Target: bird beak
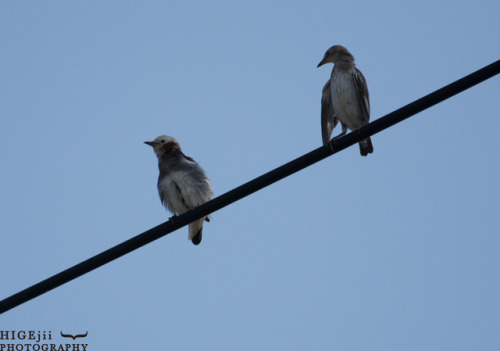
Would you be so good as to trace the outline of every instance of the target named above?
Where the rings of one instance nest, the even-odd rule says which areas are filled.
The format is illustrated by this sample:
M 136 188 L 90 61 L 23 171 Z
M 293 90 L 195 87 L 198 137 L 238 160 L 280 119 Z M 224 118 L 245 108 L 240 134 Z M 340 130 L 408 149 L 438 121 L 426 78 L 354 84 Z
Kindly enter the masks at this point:
M 153 147 L 155 146 L 155 142 L 149 141 L 148 141 L 144 142 L 144 143 Z
M 322 58 L 321 62 L 317 65 L 317 68 L 321 66 L 326 63 L 324 58 L 323 60 Z

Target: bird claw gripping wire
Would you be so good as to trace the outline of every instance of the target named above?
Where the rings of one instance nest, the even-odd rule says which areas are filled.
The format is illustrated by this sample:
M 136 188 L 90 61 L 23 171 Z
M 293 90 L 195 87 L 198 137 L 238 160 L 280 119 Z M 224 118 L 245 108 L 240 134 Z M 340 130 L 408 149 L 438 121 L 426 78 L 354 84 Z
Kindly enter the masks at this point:
M 173 216 L 169 218 L 169 221 L 173 222 L 171 223 L 175 225 L 175 220 L 178 216 L 177 215 L 173 215 Z
M 335 152 L 334 146 L 335 138 L 331 140 L 330 141 L 328 144 L 329 149 L 333 152 Z

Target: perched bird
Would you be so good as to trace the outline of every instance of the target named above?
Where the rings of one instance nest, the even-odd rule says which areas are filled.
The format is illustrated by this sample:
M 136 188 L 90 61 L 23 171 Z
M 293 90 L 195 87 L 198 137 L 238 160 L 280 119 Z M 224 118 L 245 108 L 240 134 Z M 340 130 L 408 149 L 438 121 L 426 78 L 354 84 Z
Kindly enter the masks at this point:
M 191 158 L 187 156 L 182 152 L 179 144 L 173 137 L 163 135 L 158 137 L 153 141 L 147 141 L 144 143 L 152 146 L 158 158 L 159 172 L 159 176 L 157 185 L 160 198 L 163 204 L 174 216 L 179 215 L 200 205 L 212 199 L 213 195 L 213 191 L 210 183 L 203 169 Z M 208 215 L 189 224 L 189 234 L 188 238 L 193 244 L 197 245 L 201 242 L 203 225 L 204 220 L 209 221 Z
M 333 129 L 340 120 L 342 127 L 342 133 L 334 138 L 337 138 L 346 134 L 348 127 L 351 131 L 357 129 L 369 123 L 370 109 L 369 94 L 365 78 L 361 72 L 356 68 L 353 55 L 344 47 L 340 45 L 335 45 L 328 49 L 323 58 L 317 67 L 319 67 L 326 63 L 333 63 L 334 65 L 330 78 L 325 85 L 323 89 L 322 96 L 321 123 L 323 144 L 326 145 L 329 141 Z M 359 143 L 361 156 L 365 156 L 373 152 L 373 146 L 370 138 L 366 138 Z

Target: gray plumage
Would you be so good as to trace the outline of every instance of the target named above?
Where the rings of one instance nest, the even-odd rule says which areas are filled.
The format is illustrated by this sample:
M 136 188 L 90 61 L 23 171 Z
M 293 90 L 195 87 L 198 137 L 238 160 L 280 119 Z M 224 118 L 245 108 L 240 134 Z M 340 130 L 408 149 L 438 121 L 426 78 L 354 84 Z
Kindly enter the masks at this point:
M 333 130 L 339 121 L 338 116 L 336 115 L 332 105 L 332 100 L 330 86 L 330 80 L 328 80 L 325 85 L 322 91 L 321 110 L 321 127 L 323 144 L 326 145 L 329 141 Z
M 192 209 L 212 199 L 213 195 L 213 191 L 210 182 L 203 169 L 191 158 L 187 156 L 182 152 L 178 142 L 174 138 L 163 135 L 150 142 L 145 143 L 152 146 L 158 158 L 159 164 L 159 174 L 157 186 L 160 198 L 163 204 L 169 211 L 175 215 L 179 215 Z M 204 217 L 189 224 L 189 234 L 188 239 L 192 240 L 193 244 L 198 245 L 202 239 L 203 220 L 209 221 L 209 217 Z
M 337 138 L 346 134 L 347 129 L 354 130 L 359 128 L 369 123 L 370 111 L 369 94 L 366 81 L 362 73 L 355 67 L 353 55 L 344 47 L 339 45 L 335 45 L 328 49 L 318 67 L 326 63 L 333 63 L 334 66 L 332 70 L 331 77 L 324 86 L 322 94 L 322 106 L 321 119 L 322 135 L 323 145 L 329 142 L 332 131 L 339 120 L 342 127 L 342 133 L 334 138 Z M 373 147 L 370 138 L 366 138 L 359 143 L 361 156 L 365 156 L 373 151 Z

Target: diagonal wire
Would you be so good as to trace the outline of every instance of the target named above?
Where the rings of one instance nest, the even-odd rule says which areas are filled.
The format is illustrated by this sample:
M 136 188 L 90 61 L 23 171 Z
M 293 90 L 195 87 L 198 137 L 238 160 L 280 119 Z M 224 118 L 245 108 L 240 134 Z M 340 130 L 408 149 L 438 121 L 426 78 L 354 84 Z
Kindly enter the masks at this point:
M 210 201 L 196 208 L 142 233 L 130 239 L 40 282 L 5 299 L 0 302 L 0 314 L 68 282 L 141 247 L 170 233 L 186 225 L 195 220 L 210 214 L 303 169 L 352 145 L 368 137 L 392 126 L 416 114 L 500 73 L 500 59 L 489 65 L 388 114 L 365 126 L 312 151 L 246 183 L 217 197 Z

